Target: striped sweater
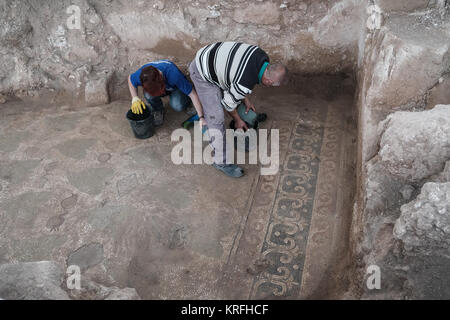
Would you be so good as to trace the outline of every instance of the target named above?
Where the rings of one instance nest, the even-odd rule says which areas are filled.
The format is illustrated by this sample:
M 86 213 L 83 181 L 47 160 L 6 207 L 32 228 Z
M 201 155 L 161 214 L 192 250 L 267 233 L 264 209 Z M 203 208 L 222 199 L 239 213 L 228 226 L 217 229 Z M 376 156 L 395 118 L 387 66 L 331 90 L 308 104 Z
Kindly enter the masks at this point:
M 246 96 L 251 93 L 255 85 L 259 83 L 260 79 L 260 72 L 265 62 L 269 62 L 269 57 L 263 50 L 256 46 L 237 42 L 217 42 L 209 45 L 199 50 L 196 56 L 196 65 L 203 79 L 220 87 L 223 91 L 222 105 L 228 111 L 234 110 Z

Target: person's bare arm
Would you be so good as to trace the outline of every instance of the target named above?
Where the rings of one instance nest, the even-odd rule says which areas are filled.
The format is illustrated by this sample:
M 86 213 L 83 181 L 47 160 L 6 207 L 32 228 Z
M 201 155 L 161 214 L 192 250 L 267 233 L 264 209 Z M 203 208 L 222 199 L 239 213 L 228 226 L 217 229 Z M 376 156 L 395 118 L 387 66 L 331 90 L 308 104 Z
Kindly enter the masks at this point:
M 196 110 L 199 117 L 201 117 L 200 120 L 201 126 L 206 125 L 206 122 L 204 118 L 202 117 L 204 116 L 203 109 L 202 105 L 196 92 L 194 87 L 189 95 L 189 96 Z
M 130 93 L 132 97 L 133 98 L 138 96 L 137 88 L 135 88 L 133 84 L 131 82 L 131 76 L 128 77 L 128 82 Z
M 247 114 L 250 109 L 252 109 L 255 113 L 256 111 L 256 109 L 252 102 L 251 102 L 247 96 L 244 99 L 244 103 L 246 106 L 246 112 Z

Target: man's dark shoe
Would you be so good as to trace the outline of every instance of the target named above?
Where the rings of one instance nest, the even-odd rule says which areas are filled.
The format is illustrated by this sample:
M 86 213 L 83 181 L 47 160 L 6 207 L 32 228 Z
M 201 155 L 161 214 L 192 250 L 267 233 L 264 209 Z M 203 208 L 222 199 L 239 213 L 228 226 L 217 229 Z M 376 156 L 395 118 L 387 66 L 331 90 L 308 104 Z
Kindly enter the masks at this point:
M 238 178 L 244 176 L 243 169 L 233 164 L 217 164 L 213 163 L 213 167 L 214 167 L 219 170 L 226 174 L 226 175 L 234 178 Z

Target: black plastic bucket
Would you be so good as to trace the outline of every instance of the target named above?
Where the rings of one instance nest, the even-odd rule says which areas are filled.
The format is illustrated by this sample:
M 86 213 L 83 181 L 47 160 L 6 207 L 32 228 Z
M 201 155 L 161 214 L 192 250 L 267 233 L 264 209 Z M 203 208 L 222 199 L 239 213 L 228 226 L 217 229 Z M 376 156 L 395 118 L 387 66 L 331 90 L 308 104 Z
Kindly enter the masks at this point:
M 133 132 L 136 138 L 141 139 L 145 139 L 149 138 L 154 135 L 155 131 L 153 120 L 153 116 L 151 112 L 148 107 L 143 110 L 143 114 L 134 114 L 130 109 L 127 113 L 126 116 L 131 126 Z

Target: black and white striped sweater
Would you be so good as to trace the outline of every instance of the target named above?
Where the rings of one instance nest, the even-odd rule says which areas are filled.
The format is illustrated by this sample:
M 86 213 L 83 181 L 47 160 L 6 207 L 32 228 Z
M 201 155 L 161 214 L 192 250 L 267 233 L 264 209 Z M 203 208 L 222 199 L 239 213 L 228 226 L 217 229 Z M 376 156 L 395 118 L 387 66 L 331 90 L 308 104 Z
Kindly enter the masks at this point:
M 255 85 L 259 83 L 260 79 L 260 72 L 265 63 L 269 61 L 269 57 L 263 50 L 256 46 L 237 42 L 217 42 L 204 47 L 197 52 L 196 59 L 196 65 L 203 79 L 220 87 L 224 93 L 222 104 L 226 110 L 231 111 L 235 109 L 246 96 L 251 93 Z

